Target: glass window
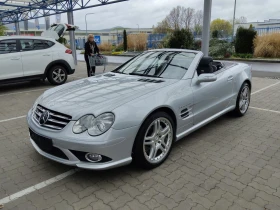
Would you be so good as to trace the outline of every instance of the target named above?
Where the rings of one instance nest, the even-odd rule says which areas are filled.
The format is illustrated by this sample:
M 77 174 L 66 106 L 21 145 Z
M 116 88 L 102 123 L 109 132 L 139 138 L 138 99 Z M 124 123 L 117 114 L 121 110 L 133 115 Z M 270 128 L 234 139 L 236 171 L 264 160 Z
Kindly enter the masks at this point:
M 154 77 L 159 77 L 173 79 L 180 79 L 184 76 L 196 55 L 195 53 L 186 52 L 170 51 L 150 51 L 142 54 L 136 57 L 127 63 L 118 68 L 113 72 L 133 75 L 147 76 Z
M 16 45 L 16 40 L 2 40 L 4 41 L 0 41 L 0 54 L 4 54 L 17 52 Z
M 48 47 L 48 48 L 53 46 L 55 43 L 51 41 L 46 41 L 46 43 Z
M 46 45 L 45 41 L 41 40 L 34 40 L 34 46 L 33 50 L 40 50 L 48 48 L 47 43 Z
M 25 39 L 27 40 L 20 40 L 21 47 L 21 51 L 28 51 L 33 50 L 34 46 L 34 40 L 30 39 Z
M 21 47 L 22 51 L 39 50 L 45 49 L 49 48 L 54 45 L 54 43 L 50 41 L 40 40 L 35 40 L 28 39 L 24 40 L 20 40 Z

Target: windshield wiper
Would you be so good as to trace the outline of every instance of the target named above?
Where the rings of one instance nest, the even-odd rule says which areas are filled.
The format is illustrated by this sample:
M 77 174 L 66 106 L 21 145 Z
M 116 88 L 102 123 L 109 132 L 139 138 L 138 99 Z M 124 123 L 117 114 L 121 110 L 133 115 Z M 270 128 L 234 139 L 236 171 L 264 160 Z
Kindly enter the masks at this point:
M 149 77 L 160 78 L 162 77 L 154 75 L 150 75 L 135 73 L 129 73 L 129 75 L 133 75 L 140 76 Z

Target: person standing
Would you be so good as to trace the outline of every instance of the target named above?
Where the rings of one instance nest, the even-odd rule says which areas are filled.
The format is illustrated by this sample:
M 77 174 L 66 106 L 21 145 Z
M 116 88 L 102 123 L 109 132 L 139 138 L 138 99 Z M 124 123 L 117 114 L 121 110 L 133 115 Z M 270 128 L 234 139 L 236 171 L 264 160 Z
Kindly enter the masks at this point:
M 96 75 L 95 74 L 95 68 L 97 67 L 93 66 L 95 67 L 90 67 L 89 60 L 88 56 L 91 56 L 97 53 L 98 55 L 99 53 L 99 49 L 95 41 L 94 40 L 94 36 L 91 34 L 89 34 L 87 40 L 87 42 L 86 42 L 84 47 L 85 49 L 84 57 L 86 62 L 87 68 L 88 77 Z

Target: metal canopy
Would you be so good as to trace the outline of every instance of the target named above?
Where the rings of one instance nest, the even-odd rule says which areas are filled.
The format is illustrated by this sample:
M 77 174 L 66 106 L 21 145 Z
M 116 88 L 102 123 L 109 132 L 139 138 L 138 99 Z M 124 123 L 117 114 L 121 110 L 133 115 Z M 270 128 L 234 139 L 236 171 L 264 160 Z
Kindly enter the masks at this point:
M 129 0 L 0 0 L 0 23 L 5 24 L 13 23 L 28 20 L 34 19 L 38 18 L 52 15 L 59 14 L 71 11 L 75 11 L 89 8 L 102 6 L 122 2 Z

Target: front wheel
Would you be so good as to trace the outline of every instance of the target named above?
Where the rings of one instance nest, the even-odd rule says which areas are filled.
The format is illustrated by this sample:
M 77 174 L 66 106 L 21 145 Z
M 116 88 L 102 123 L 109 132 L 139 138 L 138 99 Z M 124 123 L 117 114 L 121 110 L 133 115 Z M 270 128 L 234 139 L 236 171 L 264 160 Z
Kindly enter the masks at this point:
M 164 162 L 170 153 L 172 148 L 173 142 L 175 138 L 175 133 L 174 128 L 175 128 L 173 120 L 169 115 L 164 112 L 157 112 L 146 119 L 139 131 L 136 138 L 133 149 L 133 159 L 136 163 L 142 167 L 149 169 L 154 168 L 158 166 Z
M 65 68 L 61 66 L 58 65 L 53 67 L 48 71 L 48 73 L 47 77 L 49 82 L 54 85 L 60 85 L 65 83 L 67 79 L 67 72 Z
M 249 107 L 250 101 L 251 91 L 248 83 L 245 82 L 240 89 L 236 103 L 236 107 L 234 111 L 233 110 L 234 115 L 240 117 L 245 115 Z

